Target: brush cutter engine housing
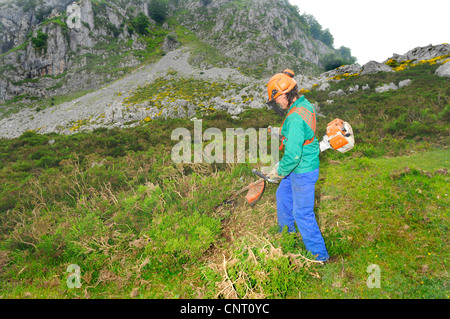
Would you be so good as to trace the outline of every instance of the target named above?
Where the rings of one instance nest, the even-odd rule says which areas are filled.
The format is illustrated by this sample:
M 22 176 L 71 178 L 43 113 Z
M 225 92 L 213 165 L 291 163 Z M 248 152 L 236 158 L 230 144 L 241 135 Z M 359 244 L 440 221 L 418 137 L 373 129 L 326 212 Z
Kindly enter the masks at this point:
M 326 134 L 323 138 L 323 140 L 319 143 L 321 152 L 327 149 L 331 148 L 340 152 L 344 153 L 352 149 L 353 149 L 355 143 L 353 131 L 350 125 L 346 122 L 340 119 L 336 119 L 327 124 L 327 129 Z

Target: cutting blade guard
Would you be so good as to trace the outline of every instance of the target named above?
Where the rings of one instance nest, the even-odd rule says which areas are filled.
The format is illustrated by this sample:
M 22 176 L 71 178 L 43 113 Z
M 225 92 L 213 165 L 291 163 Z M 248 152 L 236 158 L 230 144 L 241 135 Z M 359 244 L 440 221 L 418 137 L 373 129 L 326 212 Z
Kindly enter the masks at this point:
M 245 197 L 250 206 L 254 206 L 259 200 L 262 196 L 265 190 L 266 185 L 266 181 L 262 179 L 261 179 L 255 183 L 252 184 L 247 193 Z

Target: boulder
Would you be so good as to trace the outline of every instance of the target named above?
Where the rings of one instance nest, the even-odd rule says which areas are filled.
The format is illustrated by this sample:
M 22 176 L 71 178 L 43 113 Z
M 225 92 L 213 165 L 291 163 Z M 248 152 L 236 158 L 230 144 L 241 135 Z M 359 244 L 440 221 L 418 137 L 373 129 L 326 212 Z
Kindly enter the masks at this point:
M 334 91 L 329 93 L 329 96 L 340 96 L 345 95 L 345 93 L 342 89 L 338 89 L 340 90 Z
M 323 83 L 317 90 L 322 91 L 324 91 L 330 88 L 330 84 L 327 82 Z
M 375 91 L 378 93 L 387 92 L 385 91 L 393 90 L 397 90 L 398 88 L 395 84 L 391 82 L 390 84 L 386 84 L 382 86 L 375 88 Z
M 362 67 L 361 75 L 378 73 L 379 72 L 394 72 L 392 68 L 389 66 L 385 64 L 376 62 L 377 61 L 371 61 L 367 63 Z
M 445 63 L 437 69 L 435 73 L 437 76 L 450 78 L 450 63 L 446 62 L 448 63 Z
M 351 64 L 349 65 L 345 65 L 338 68 L 337 70 L 339 74 L 347 74 L 345 73 L 354 74 L 358 73 L 361 71 L 361 67 L 359 65 L 355 64 Z
M 355 85 L 354 87 L 349 87 L 349 89 L 348 89 L 350 93 L 351 93 L 355 92 L 359 90 L 359 85 Z
M 260 109 L 264 108 L 265 104 L 257 101 L 253 101 L 249 104 L 249 108 L 256 109 Z
M 166 38 L 165 38 L 162 46 L 162 50 L 166 52 L 166 53 L 174 50 L 180 47 L 180 43 L 178 42 L 176 34 L 173 32 L 171 33 L 169 33 Z
M 407 80 L 400 81 L 398 85 L 399 88 L 402 88 L 407 86 L 411 84 L 411 80 L 409 79 L 405 79 Z

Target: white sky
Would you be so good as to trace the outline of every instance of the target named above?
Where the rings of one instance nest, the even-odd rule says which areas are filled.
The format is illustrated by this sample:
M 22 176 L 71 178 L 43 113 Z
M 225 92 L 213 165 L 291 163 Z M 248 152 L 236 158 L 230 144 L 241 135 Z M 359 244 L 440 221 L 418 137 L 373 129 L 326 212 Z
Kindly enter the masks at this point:
M 419 46 L 436 45 L 444 43 L 450 43 L 450 0 L 444 0 L 379 0 L 375 1 L 357 0 L 288 0 L 292 5 L 296 5 L 299 9 L 300 14 L 305 13 L 313 15 L 324 31 L 327 27 L 334 38 L 334 48 L 344 46 L 351 49 L 352 56 L 357 57 L 357 63 L 363 65 L 371 60 L 382 62 L 391 57 L 394 53 L 403 54 Z

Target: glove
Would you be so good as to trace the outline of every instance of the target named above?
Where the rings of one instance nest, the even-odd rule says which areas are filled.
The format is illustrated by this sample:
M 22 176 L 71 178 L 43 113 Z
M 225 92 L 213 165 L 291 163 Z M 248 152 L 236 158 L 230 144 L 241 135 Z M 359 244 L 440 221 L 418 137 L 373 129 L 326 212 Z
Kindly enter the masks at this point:
M 272 171 L 268 174 L 268 178 L 276 181 L 277 182 L 281 181 L 284 177 L 284 176 L 279 175 L 277 170 L 278 166 L 278 162 L 277 164 Z

